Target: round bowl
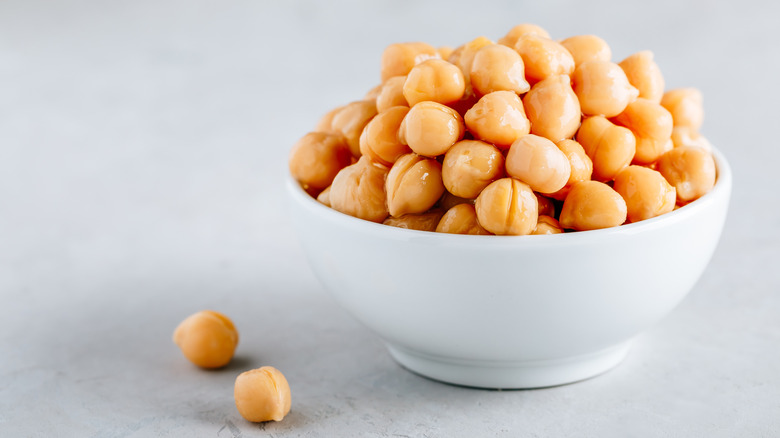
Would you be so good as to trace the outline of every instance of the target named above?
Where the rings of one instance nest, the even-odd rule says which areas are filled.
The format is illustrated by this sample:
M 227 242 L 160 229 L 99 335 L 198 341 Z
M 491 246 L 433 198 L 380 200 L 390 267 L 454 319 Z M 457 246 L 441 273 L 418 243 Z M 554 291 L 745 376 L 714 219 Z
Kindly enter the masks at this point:
M 329 292 L 352 315 L 384 340 L 392 357 L 404 367 L 429 378 L 460 385 L 489 388 L 532 388 L 565 384 L 595 376 L 617 365 L 625 356 L 633 339 L 676 307 L 701 276 L 717 245 L 726 217 L 732 182 L 731 169 L 722 154 L 713 150 L 719 175 L 714 190 L 694 202 L 661 217 L 608 229 L 552 235 L 508 236 L 453 235 L 402 229 L 361 220 L 325 207 L 307 194 L 292 178 L 287 179 L 292 219 L 312 270 Z

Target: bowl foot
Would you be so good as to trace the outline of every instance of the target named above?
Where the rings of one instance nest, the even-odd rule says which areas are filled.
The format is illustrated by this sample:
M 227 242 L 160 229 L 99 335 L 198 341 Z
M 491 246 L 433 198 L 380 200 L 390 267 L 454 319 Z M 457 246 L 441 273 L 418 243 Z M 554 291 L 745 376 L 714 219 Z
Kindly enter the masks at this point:
M 545 360 L 519 361 L 490 361 L 468 360 L 428 355 L 391 344 L 386 345 L 393 358 L 404 367 L 422 376 L 447 383 L 471 387 L 501 389 L 523 389 L 547 387 L 572 383 L 593 377 L 612 369 L 624 359 L 630 347 L 631 340 L 597 352 L 576 356 Z

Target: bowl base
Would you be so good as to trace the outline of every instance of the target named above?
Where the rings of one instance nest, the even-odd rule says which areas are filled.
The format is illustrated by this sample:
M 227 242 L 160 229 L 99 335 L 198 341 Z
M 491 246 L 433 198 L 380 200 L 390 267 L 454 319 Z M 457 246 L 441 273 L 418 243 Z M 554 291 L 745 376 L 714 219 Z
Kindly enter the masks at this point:
M 401 365 L 411 371 L 431 379 L 447 383 L 471 387 L 497 389 L 524 389 L 548 387 L 571 383 L 587 379 L 603 373 L 618 365 L 625 357 L 630 347 L 631 340 L 600 351 L 583 355 L 545 360 L 521 361 L 490 361 L 468 360 L 434 356 L 414 351 L 391 344 L 386 344 L 391 356 Z

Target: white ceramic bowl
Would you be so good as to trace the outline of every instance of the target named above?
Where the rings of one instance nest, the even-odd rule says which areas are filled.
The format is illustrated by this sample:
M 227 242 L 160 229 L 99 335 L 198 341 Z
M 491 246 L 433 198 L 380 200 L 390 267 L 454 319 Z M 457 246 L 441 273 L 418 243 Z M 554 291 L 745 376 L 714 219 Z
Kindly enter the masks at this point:
M 525 236 L 488 236 L 454 235 L 401 229 L 357 219 L 325 207 L 309 196 L 290 178 L 288 182 L 293 222 L 310 264 L 317 277 L 346 310 L 385 341 L 392 357 L 406 368 L 430 378 L 467 386 L 495 388 L 530 388 L 564 384 L 595 376 L 617 365 L 624 358 L 634 337 L 667 315 L 693 287 L 707 265 L 719 239 L 726 216 L 732 184 L 731 170 L 723 156 L 714 150 L 718 172 L 717 183 L 711 192 L 689 205 L 660 217 L 610 229 L 553 235 Z

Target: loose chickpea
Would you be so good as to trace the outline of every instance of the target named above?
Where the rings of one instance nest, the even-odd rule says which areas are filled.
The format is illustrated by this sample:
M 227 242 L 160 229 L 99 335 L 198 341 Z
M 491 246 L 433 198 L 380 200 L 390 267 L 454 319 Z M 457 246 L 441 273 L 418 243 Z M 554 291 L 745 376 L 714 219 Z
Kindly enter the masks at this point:
M 707 193 L 713 188 L 716 178 L 716 166 L 711 153 L 701 148 L 681 146 L 673 149 L 665 153 L 658 161 L 658 170 L 669 183 L 676 188 L 677 196 L 677 201 L 682 204 L 695 200 Z
M 442 177 L 445 188 L 450 193 L 461 198 L 475 198 L 488 185 L 495 180 L 503 176 L 504 168 L 504 158 L 500 151 L 492 145 L 478 140 L 461 140 L 446 152 L 442 164 Z
M 577 67 L 572 78 L 574 92 L 579 100 L 583 115 L 603 115 L 607 117 L 614 117 L 623 111 L 629 103 L 637 98 L 639 91 L 630 84 L 623 70 L 617 64 L 607 61 L 592 61 L 581 64 Z
M 712 147 L 709 141 L 702 135 L 688 126 L 677 126 L 673 128 L 671 137 L 674 147 L 690 146 L 691 147 L 698 147 L 708 151 L 712 151 Z
M 631 130 L 636 138 L 636 151 L 633 162 L 637 164 L 649 164 L 654 162 L 664 153 L 672 148 L 671 135 L 673 126 L 672 115 L 659 104 L 643 98 L 638 98 L 627 106 L 624 111 L 614 118 L 614 122 Z
M 203 368 L 219 368 L 228 364 L 232 358 L 238 342 L 238 333 L 232 322 L 227 316 L 214 311 L 206 310 L 194 314 L 188 317 L 178 325 L 173 334 L 173 340 L 179 347 L 186 358 L 196 365 Z
M 631 165 L 621 171 L 615 178 L 613 187 L 625 200 L 627 207 L 627 219 L 632 222 L 637 222 L 667 213 L 674 209 L 676 201 L 676 191 L 659 172 L 642 166 Z
M 667 91 L 663 96 L 661 100 L 661 105 L 671 113 L 674 121 L 674 126 L 687 126 L 696 131 L 700 129 L 704 117 L 702 92 L 695 88 L 681 88 Z
M 291 406 L 291 393 L 289 385 L 283 374 L 275 368 L 270 366 L 265 366 L 260 368 L 244 372 L 237 377 L 234 386 L 234 397 L 237 409 L 242 417 L 251 422 L 280 421 L 289 413 Z
M 467 203 L 473 205 L 476 199 L 470 199 L 458 197 L 445 190 L 444 194 L 439 200 L 436 205 L 440 208 L 446 211 L 455 206 L 463 203 Z
M 340 134 L 336 133 L 312 132 L 307 134 L 297 142 L 291 151 L 288 163 L 291 175 L 306 189 L 321 190 L 329 186 L 338 172 L 343 168 L 351 164 L 352 155 L 344 137 Z
M 538 208 L 538 214 L 553 217 L 555 216 L 556 207 L 553 199 L 535 192 L 537 198 Z
M 479 48 L 474 57 L 470 69 L 470 80 L 473 88 L 478 94 L 485 95 L 492 92 L 505 90 L 520 94 L 525 93 L 531 88 L 524 76 L 524 67 L 522 59 L 518 53 L 511 48 L 496 43 Z
M 524 107 L 531 124 L 531 133 L 545 137 L 553 141 L 570 138 L 576 133 L 580 123 L 581 115 L 580 104 L 571 86 L 569 76 L 552 76 L 535 84 L 529 92 L 523 98 Z
M 528 235 L 535 229 L 538 216 L 538 204 L 536 196 L 528 185 L 513 178 L 502 178 L 488 185 L 476 199 L 475 207 L 479 224 L 488 231 L 494 234 L 505 235 Z
M 429 159 L 413 153 L 400 157 L 395 163 L 388 174 L 386 182 L 387 204 L 391 216 L 398 217 L 407 214 L 423 213 L 428 210 L 437 202 L 444 192 L 444 186 L 442 180 L 442 168 L 440 163 L 433 159 Z
M 392 107 L 397 106 L 403 106 L 410 107 L 403 94 L 403 87 L 406 80 L 407 76 L 397 76 L 388 79 L 383 84 L 379 94 L 376 99 L 376 108 L 379 113 L 383 112 Z
M 367 156 L 376 162 L 389 167 L 401 156 L 411 152 L 410 148 L 398 140 L 398 132 L 401 124 L 404 118 L 409 111 L 409 107 L 399 106 L 397 107 L 392 107 L 384 112 L 380 113 L 376 116 L 366 125 L 360 138 L 360 150 L 362 155 Z
M 332 183 L 329 198 L 332 208 L 345 214 L 375 222 L 382 222 L 388 215 L 386 203 L 385 182 L 389 170 L 384 166 L 374 163 L 367 157 L 361 157 L 356 163 L 346 167 L 337 174 Z
M 415 153 L 430 157 L 436 157 L 446 152 L 449 148 L 463 137 L 465 130 L 463 119 L 455 110 L 446 106 L 435 102 L 425 101 L 414 105 L 406 115 L 399 129 L 398 137 L 401 142 L 408 145 Z
M 665 82 L 660 69 L 653 59 L 653 53 L 650 51 L 642 51 L 631 55 L 619 63 L 626 75 L 630 84 L 639 90 L 638 97 L 647 99 L 659 104 L 664 93 Z
M 570 76 L 575 68 L 574 59 L 567 49 L 560 44 L 550 39 L 535 33 L 526 33 L 518 38 L 514 48 L 519 53 L 522 58 L 525 68 L 526 79 L 532 84 L 545 79 L 551 76 L 564 75 Z
M 333 119 L 338 112 L 342 110 L 345 106 L 339 106 L 329 111 L 320 119 L 315 127 L 314 132 L 329 132 L 334 131 L 332 124 Z
M 573 140 L 565 139 L 556 143 L 556 146 L 565 154 L 569 161 L 571 168 L 571 173 L 569 179 L 561 190 L 548 195 L 558 200 L 564 200 L 572 186 L 578 182 L 590 180 L 593 172 L 593 165 L 592 161 L 580 144 Z
M 558 221 L 552 217 L 540 214 L 538 218 L 537 225 L 534 230 L 531 234 L 536 235 L 559 234 L 564 232 Z
M 551 38 L 550 34 L 544 29 L 537 25 L 528 23 L 524 23 L 515 26 L 503 37 L 498 40 L 498 44 L 501 44 L 511 48 L 514 48 L 517 41 L 521 36 L 528 34 L 533 33 L 546 38 Z
M 333 116 L 332 125 L 333 130 L 342 133 L 345 137 L 350 150 L 355 157 L 360 157 L 360 150 L 359 139 L 362 132 L 367 123 L 377 114 L 376 106 L 374 101 L 357 101 L 346 105 L 337 113 Z
M 563 228 L 581 231 L 606 228 L 618 226 L 624 223 L 627 217 L 627 206 L 623 198 L 607 184 L 596 181 L 583 181 L 574 185 L 564 201 L 560 217 L 560 224 Z
M 568 158 L 552 141 L 540 136 L 529 134 L 519 139 L 511 145 L 506 158 L 506 170 L 507 174 L 526 183 L 535 191 L 542 193 L 553 193 L 563 188 L 570 177 L 571 169 Z
M 588 156 L 592 161 L 593 168 L 592 179 L 602 182 L 612 180 L 618 172 L 629 165 L 634 157 L 636 149 L 636 139 L 633 133 L 628 129 L 614 124 L 602 116 L 595 116 L 584 119 L 575 139 L 580 143 Z
M 414 66 L 408 75 L 403 87 L 403 94 L 410 106 L 423 101 L 431 101 L 445 104 L 457 101 L 463 97 L 466 87 L 464 75 L 458 67 L 446 61 L 439 59 L 430 59 Z
M 411 42 L 407 43 L 398 43 L 389 45 L 384 51 L 381 58 L 381 78 L 383 82 L 392 77 L 407 75 L 415 65 L 426 60 L 439 57 L 437 50 L 432 46 L 428 44 L 420 42 Z
M 484 96 L 466 112 L 464 119 L 467 128 L 476 138 L 492 143 L 501 148 L 505 149 L 519 138 L 529 133 L 532 125 L 526 116 L 523 103 L 513 91 L 495 91 Z
M 330 186 L 319 193 L 317 197 L 317 201 L 328 207 L 331 207 L 330 200 Z
M 577 35 L 565 39 L 559 43 L 570 52 L 575 62 L 575 67 L 580 65 L 585 62 L 594 61 L 610 61 L 612 54 L 609 45 L 600 37 L 593 35 Z
M 440 209 L 435 209 L 424 213 L 416 214 L 406 214 L 399 217 L 389 217 L 382 223 L 385 225 L 401 228 L 432 232 L 436 231 L 437 226 L 445 211 Z
M 475 208 L 472 204 L 464 203 L 453 206 L 448 210 L 440 220 L 436 228 L 436 232 L 454 234 L 483 235 L 490 235 L 491 233 L 485 229 L 479 224 Z

